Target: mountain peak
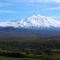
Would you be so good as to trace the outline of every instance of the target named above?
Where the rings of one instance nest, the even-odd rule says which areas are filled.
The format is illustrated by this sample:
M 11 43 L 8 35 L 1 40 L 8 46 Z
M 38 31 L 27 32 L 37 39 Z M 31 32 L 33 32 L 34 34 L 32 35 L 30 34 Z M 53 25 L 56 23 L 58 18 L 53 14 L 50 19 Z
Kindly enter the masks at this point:
M 21 20 L 20 22 L 20 26 L 26 28 L 35 28 L 48 27 L 52 27 L 50 26 L 55 27 L 60 27 L 60 21 L 54 19 L 50 17 L 43 16 L 39 15 L 33 15 L 31 16 Z
M 0 27 L 9 27 L 22 28 L 46 28 L 55 27 L 59 27 L 60 29 L 60 21 L 54 19 L 50 17 L 38 15 L 34 15 L 27 17 L 23 19 L 13 22 L 0 22 Z

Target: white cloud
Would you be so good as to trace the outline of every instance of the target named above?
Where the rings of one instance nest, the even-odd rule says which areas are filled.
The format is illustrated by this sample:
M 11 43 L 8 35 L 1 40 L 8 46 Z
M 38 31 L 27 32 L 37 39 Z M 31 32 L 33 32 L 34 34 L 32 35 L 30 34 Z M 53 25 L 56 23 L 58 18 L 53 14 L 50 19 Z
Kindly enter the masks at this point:
M 60 3 L 60 0 L 23 0 L 23 2 L 27 1 L 26 2 L 38 3 L 46 3 L 53 2 Z M 17 0 L 15 1 L 20 1 L 18 0 Z
M 48 0 L 52 2 L 60 3 L 60 0 Z
M 53 7 L 51 8 L 47 8 L 50 10 L 60 10 L 60 7 Z
M 60 0 L 43 0 L 45 1 L 41 0 L 33 0 L 35 1 L 45 3 L 53 2 L 60 3 Z
M 60 3 L 60 0 L 6 0 L 7 2 L 14 3 L 46 3 L 53 2 Z

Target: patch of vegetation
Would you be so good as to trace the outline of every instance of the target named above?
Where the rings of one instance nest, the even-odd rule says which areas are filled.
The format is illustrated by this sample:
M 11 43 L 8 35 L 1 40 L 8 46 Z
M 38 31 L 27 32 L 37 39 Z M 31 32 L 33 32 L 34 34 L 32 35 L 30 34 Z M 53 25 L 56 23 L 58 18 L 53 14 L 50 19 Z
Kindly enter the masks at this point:
M 57 39 L 51 38 L 42 38 L 35 40 L 31 39 L 33 40 L 28 39 L 30 40 L 23 40 L 22 38 L 22 40 L 19 38 L 14 39 L 16 38 L 11 39 L 13 38 L 11 38 L 7 39 L 9 38 L 4 38 L 0 40 L 0 60 L 60 60 L 60 39 L 56 38 Z

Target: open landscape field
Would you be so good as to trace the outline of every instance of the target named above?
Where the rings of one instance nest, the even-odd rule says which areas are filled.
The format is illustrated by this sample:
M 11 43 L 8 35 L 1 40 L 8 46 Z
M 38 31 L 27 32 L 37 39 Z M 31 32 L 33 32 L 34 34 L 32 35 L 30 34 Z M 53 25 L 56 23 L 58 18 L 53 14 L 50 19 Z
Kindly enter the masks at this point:
M 56 38 L 52 37 L 54 38 L 50 37 L 52 38 L 41 38 L 36 40 L 30 39 L 26 39 L 26 40 L 19 38 L 1 38 L 0 41 L 0 60 L 60 60 L 60 38 L 54 37 Z

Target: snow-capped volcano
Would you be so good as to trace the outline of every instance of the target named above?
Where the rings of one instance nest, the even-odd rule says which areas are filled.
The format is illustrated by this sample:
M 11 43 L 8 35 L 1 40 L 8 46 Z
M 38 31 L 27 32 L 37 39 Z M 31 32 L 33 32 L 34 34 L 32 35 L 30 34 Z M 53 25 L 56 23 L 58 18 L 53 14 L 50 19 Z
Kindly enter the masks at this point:
M 53 27 L 60 27 L 60 21 L 54 19 L 50 17 L 43 16 L 37 15 L 38 16 L 34 15 L 33 16 L 27 17 L 21 20 L 14 22 L 0 22 L 0 27 L 10 27 L 21 28 L 19 27 L 24 28 L 41 28 L 44 27 L 42 28 L 48 27 L 46 28 Z
M 55 27 L 60 27 L 60 21 L 58 21 L 50 17 L 48 17 L 37 15 L 38 16 L 32 15 L 34 16 L 31 16 L 21 20 L 19 24 L 20 27 L 29 28 L 35 28 L 48 27 L 52 27 L 50 26 Z
M 37 39 L 35 38 L 45 37 L 58 36 L 60 36 L 60 21 L 58 20 L 56 20 L 50 17 L 43 16 L 37 15 L 38 16 L 34 15 L 33 16 L 27 17 L 21 20 L 17 20 L 16 22 L 0 22 L 0 38 L 3 37 L 1 38 L 6 37 L 6 38 L 8 37 L 12 38 L 10 37 L 17 37 L 22 38 L 20 37 L 24 38 L 27 38 L 28 36 L 28 39 L 32 38 Z

